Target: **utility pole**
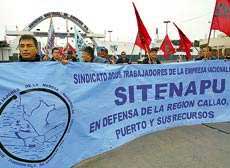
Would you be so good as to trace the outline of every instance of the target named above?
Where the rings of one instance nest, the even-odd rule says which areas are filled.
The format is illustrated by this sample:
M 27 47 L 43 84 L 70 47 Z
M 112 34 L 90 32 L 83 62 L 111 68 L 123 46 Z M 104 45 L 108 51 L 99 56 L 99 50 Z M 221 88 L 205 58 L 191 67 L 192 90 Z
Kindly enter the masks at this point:
M 112 30 L 108 30 L 109 36 L 109 40 L 111 43 L 111 34 L 113 31 Z
M 168 34 L 168 23 L 170 23 L 170 21 L 169 20 L 165 20 L 167 21 L 162 22 L 166 24 L 166 34 Z

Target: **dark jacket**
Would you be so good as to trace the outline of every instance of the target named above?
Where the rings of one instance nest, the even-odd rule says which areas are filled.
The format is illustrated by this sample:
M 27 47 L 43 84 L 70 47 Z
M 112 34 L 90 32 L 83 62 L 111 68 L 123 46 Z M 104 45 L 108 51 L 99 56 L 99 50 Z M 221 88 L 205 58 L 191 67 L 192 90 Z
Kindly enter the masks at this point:
M 116 62 L 116 64 L 121 64 L 126 63 L 130 64 L 131 63 L 129 59 L 127 58 L 124 59 L 124 60 L 121 58 L 119 58 Z
M 155 62 L 151 62 L 150 63 L 149 58 L 146 58 L 143 60 L 143 64 L 161 64 L 160 60 L 158 59 L 157 58 Z
M 195 59 L 196 61 L 203 60 L 215 60 L 217 58 L 210 56 L 212 57 L 210 57 L 206 59 L 203 57 L 199 57 Z
M 226 56 L 225 59 L 230 60 L 230 56 Z
M 37 55 L 36 56 L 33 60 L 29 60 L 23 59 L 21 55 L 19 57 L 19 62 L 39 62 L 40 61 L 40 57 L 41 56 Z

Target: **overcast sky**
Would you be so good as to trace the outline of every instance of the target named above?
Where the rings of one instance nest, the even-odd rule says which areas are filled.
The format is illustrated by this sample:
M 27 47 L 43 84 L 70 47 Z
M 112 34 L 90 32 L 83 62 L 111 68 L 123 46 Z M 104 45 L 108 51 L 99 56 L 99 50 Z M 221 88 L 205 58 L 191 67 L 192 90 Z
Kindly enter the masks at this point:
M 160 38 L 163 38 L 165 34 L 165 26 L 163 22 L 165 20 L 175 21 L 177 24 L 191 40 L 203 38 L 208 34 L 210 23 L 208 23 L 212 18 L 214 8 L 215 4 L 215 0 L 5 0 L 1 0 L 0 11 L 0 40 L 4 39 L 5 26 L 9 30 L 15 30 L 17 24 L 20 30 L 37 18 L 45 13 L 55 11 L 68 13 L 75 16 L 81 20 L 95 33 L 104 33 L 105 30 L 112 30 L 112 40 L 127 41 L 133 42 L 136 36 L 137 30 L 136 20 L 132 3 L 132 1 L 134 2 L 145 25 L 152 38 L 156 38 L 155 30 L 157 26 L 159 29 L 159 34 Z M 172 24 L 169 27 L 169 35 L 171 39 L 177 39 L 178 35 Z M 62 25 L 54 25 L 58 27 Z

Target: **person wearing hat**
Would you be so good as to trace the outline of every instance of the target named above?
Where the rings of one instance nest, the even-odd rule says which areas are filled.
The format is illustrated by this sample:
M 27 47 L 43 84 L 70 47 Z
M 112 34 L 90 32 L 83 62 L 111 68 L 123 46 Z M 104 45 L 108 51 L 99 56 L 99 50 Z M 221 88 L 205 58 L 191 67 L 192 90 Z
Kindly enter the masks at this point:
M 107 57 L 108 59 L 108 49 L 104 47 L 103 46 L 100 50 L 100 52 L 99 56 L 106 59 Z
M 94 49 L 92 47 L 88 46 L 82 49 L 82 52 L 83 50 L 82 57 L 84 62 L 93 63 L 107 63 L 107 61 L 103 58 L 95 56 L 94 55 Z
M 115 62 L 112 57 L 109 57 L 108 53 L 108 49 L 104 47 L 103 46 L 100 50 L 99 54 L 98 52 L 98 56 L 99 56 L 107 61 L 107 63 L 111 64 L 115 64 Z
M 157 54 L 158 50 L 157 48 L 151 48 L 149 52 L 148 57 L 147 57 L 143 60 L 143 64 L 161 64 L 160 60 L 157 58 Z

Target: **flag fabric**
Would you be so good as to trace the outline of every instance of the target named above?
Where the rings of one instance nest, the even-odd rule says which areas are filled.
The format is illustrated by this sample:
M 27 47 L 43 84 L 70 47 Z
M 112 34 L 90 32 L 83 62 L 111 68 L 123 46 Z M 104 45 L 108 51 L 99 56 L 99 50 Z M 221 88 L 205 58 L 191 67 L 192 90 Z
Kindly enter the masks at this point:
M 49 53 L 48 48 L 47 50 L 47 46 L 43 47 L 42 50 L 43 54 L 48 55 Z
M 214 12 L 211 26 L 211 30 L 218 30 L 225 33 L 228 36 L 230 36 L 230 0 L 216 0 L 216 3 Z
M 65 48 L 64 47 L 64 52 L 69 52 L 67 51 L 76 52 L 76 49 L 68 42 Z
M 135 45 L 136 45 L 145 50 L 145 52 L 148 52 L 149 51 L 149 47 L 150 45 L 152 40 L 147 30 L 144 25 L 138 12 L 134 3 L 133 4 L 133 5 L 135 12 L 137 22 L 138 30 L 137 36 L 136 38 Z
M 59 53 L 62 57 L 63 59 L 67 59 L 65 53 L 65 48 L 61 47 L 59 49 Z
M 175 53 L 176 52 L 175 49 L 172 44 L 168 35 L 167 33 L 162 43 L 160 48 L 164 53 L 164 55 L 163 55 L 165 59 L 169 59 L 169 56 Z
M 190 48 L 192 47 L 192 43 L 186 36 L 178 26 L 174 23 L 173 23 L 174 25 L 177 29 L 180 37 L 179 46 L 179 50 L 184 51 L 186 54 L 186 60 L 190 60 L 191 58 Z
M 75 26 L 74 29 L 74 33 L 75 45 L 75 49 L 76 47 L 78 57 L 81 62 L 82 60 L 82 51 L 81 51 L 85 46 L 86 48 L 86 44 L 84 40 L 84 39 L 76 28 Z
M 52 18 L 51 16 L 50 23 L 50 24 L 48 32 L 47 47 L 47 49 L 51 49 L 51 51 L 54 46 L 55 34 L 55 32 Z

